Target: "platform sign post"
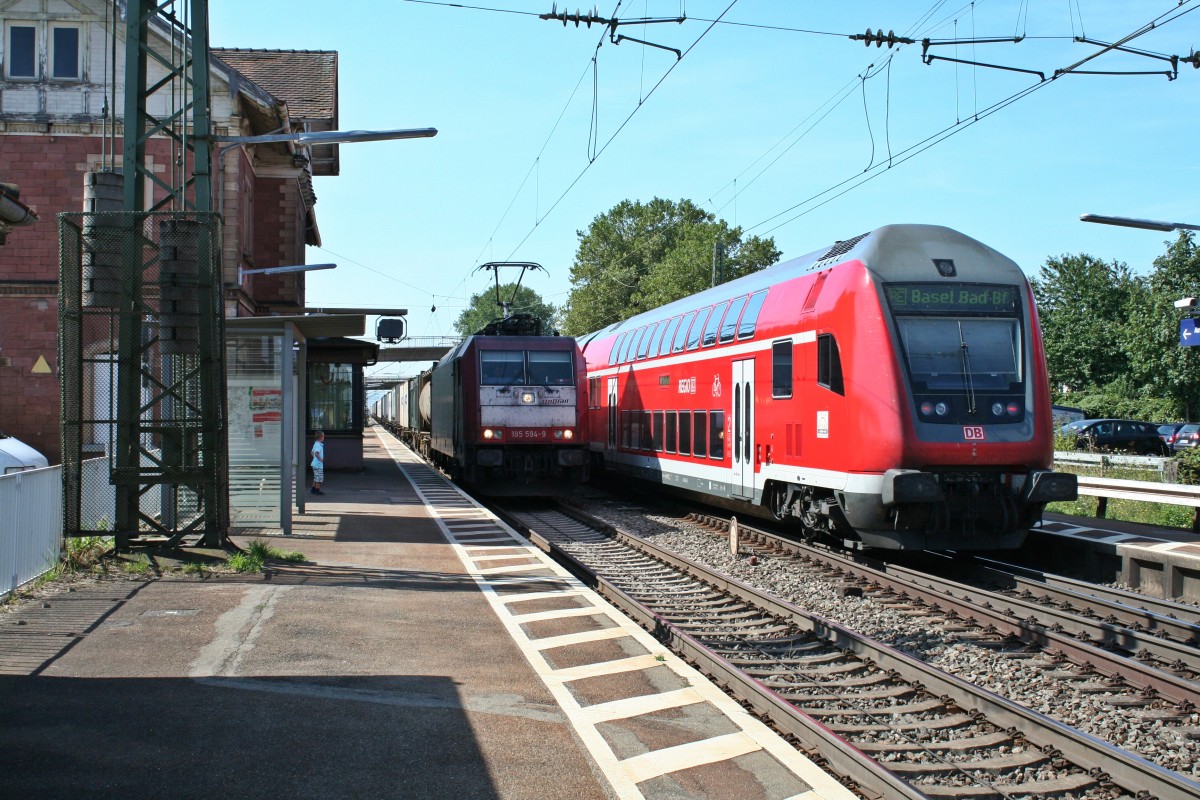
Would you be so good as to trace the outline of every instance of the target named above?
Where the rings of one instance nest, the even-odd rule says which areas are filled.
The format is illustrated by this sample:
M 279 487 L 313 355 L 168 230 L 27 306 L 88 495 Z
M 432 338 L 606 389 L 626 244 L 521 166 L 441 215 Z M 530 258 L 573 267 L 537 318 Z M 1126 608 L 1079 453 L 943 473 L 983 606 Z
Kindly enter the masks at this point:
M 1180 320 L 1180 331 L 1179 340 L 1180 346 L 1200 346 L 1200 329 L 1197 328 L 1197 319 L 1192 317 L 1187 317 Z

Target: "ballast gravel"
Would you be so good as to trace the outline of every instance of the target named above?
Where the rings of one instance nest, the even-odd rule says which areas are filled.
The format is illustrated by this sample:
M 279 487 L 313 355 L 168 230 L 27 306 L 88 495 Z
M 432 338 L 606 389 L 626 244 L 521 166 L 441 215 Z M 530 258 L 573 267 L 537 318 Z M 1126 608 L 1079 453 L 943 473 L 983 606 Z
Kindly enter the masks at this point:
M 1067 663 L 1056 664 L 1039 657 L 1016 657 L 978 646 L 932 617 L 895 610 L 869 596 L 843 596 L 834 585 L 792 561 L 758 554 L 753 564 L 747 556 L 732 557 L 727 540 L 711 531 L 672 517 L 644 513 L 620 502 L 593 498 L 581 504 L 586 512 L 622 530 L 635 534 L 690 560 L 697 561 L 830 620 L 878 640 L 970 682 L 1189 777 L 1200 778 L 1200 711 L 1178 712 L 1169 705 L 1147 708 L 1122 708 L 1107 701 L 1116 696 L 1130 697 L 1135 690 L 1109 689 Z

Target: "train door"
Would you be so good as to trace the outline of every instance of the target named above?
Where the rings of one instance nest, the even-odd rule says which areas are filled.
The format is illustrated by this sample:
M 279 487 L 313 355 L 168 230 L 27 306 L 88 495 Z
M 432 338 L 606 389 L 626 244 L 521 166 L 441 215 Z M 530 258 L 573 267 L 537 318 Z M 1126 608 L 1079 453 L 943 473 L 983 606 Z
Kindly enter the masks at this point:
M 753 395 L 754 377 L 754 359 L 746 359 L 732 362 L 733 371 L 732 470 L 731 490 L 734 497 L 753 499 L 754 489 L 754 437 L 754 399 Z
M 618 379 L 615 375 L 607 379 L 607 433 L 606 450 L 610 456 L 615 451 L 617 440 L 618 408 Z

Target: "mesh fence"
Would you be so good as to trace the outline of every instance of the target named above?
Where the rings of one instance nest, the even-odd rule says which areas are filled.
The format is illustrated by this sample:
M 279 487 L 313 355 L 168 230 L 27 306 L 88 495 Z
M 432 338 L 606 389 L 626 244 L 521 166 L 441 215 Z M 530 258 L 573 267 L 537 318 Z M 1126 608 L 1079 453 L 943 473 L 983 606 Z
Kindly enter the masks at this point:
M 60 344 L 64 485 L 64 529 L 69 536 L 116 534 L 119 544 L 141 539 L 179 543 L 222 543 L 228 526 L 227 457 L 223 331 L 219 261 L 220 221 L 213 213 L 120 213 L 59 214 L 60 256 Z M 100 457 L 107 459 L 107 471 L 83 470 L 83 461 Z

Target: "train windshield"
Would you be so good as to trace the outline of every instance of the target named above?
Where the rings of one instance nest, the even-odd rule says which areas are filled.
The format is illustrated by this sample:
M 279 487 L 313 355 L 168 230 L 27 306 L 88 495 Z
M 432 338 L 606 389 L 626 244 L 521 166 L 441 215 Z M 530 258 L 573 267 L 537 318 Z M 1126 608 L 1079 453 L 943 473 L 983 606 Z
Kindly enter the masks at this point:
M 1008 390 L 1023 380 L 1019 320 L 1011 318 L 982 318 L 912 317 L 900 316 L 896 321 L 910 374 L 917 391 L 944 390 Z
M 566 351 L 514 351 L 480 350 L 481 381 L 483 386 L 520 386 L 531 385 L 560 386 L 573 385 L 574 373 L 572 352 Z
M 572 385 L 574 376 L 573 372 L 572 353 L 568 351 L 527 351 L 528 360 L 529 382 L 534 385 L 557 386 Z

